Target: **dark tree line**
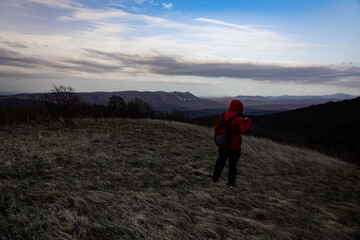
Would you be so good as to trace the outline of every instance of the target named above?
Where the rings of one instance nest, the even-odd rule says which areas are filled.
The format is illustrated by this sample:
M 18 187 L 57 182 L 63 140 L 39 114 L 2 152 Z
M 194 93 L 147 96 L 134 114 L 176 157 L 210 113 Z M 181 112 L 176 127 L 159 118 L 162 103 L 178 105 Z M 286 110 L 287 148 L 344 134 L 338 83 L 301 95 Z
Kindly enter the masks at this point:
M 109 98 L 108 106 L 99 105 L 86 103 L 76 92 L 74 88 L 61 85 L 59 86 L 54 86 L 52 90 L 43 94 L 42 95 L 39 101 L 32 101 L 32 104 L 25 107 L 20 102 L 13 105 L 10 108 L 0 107 L 0 124 L 23 122 L 30 122 L 32 121 L 41 122 L 60 121 L 70 123 L 77 118 L 92 118 L 96 119 L 103 118 L 114 118 L 118 117 L 129 118 L 153 118 L 177 121 L 189 122 L 187 115 L 182 112 L 176 110 L 171 112 L 155 110 L 150 104 L 138 98 L 131 99 L 127 103 L 119 96 L 114 95 Z
M 327 154 L 338 157 L 346 161 L 360 165 L 360 150 L 359 146 L 360 132 L 360 97 L 352 99 L 336 102 L 332 102 L 311 106 L 306 108 L 255 117 L 253 119 L 252 135 L 264 137 L 277 141 L 318 150 Z

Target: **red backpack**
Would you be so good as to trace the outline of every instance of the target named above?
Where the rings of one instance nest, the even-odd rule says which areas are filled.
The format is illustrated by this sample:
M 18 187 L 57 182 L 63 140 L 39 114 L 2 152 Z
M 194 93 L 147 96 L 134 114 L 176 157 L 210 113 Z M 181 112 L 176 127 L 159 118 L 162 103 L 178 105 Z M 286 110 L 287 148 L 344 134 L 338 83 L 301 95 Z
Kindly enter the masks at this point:
M 215 144 L 219 147 L 223 147 L 227 148 L 231 145 L 232 139 L 231 121 L 233 121 L 236 117 L 240 117 L 242 116 L 241 114 L 237 114 L 233 116 L 227 121 L 226 122 L 224 117 L 225 113 L 222 113 L 221 116 L 221 121 L 218 126 L 215 133 Z

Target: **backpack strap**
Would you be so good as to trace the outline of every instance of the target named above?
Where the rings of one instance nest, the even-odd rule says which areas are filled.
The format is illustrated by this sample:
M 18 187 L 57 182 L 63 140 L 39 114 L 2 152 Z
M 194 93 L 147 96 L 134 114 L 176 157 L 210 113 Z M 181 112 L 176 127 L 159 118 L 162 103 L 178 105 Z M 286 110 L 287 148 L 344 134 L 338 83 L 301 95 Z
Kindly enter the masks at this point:
M 243 116 L 241 115 L 243 114 L 237 114 L 233 116 L 229 119 L 226 121 L 225 120 L 225 116 L 224 118 L 225 113 L 222 113 L 221 116 L 221 120 L 220 124 L 231 123 L 235 118 Z
M 235 118 L 243 116 L 241 114 L 237 114 L 233 116 L 226 122 L 231 123 L 231 120 L 232 122 Z
M 236 114 L 229 119 L 229 120 L 224 123 L 223 124 L 227 126 L 227 130 L 228 134 L 227 137 L 226 148 L 227 148 L 231 145 L 232 141 L 231 124 L 231 123 L 235 118 L 243 116 L 240 114 Z M 224 119 L 224 112 L 222 115 L 222 122 Z

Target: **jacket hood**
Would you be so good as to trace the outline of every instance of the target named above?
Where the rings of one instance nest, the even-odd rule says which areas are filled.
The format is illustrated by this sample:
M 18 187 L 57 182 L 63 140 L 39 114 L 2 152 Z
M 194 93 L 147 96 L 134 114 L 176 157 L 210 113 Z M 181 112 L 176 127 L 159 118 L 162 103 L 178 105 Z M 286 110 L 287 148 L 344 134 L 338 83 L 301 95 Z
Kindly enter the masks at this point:
M 241 101 L 239 100 L 235 100 L 237 99 L 233 100 L 232 100 L 230 104 L 228 112 L 232 112 L 234 113 L 241 114 L 243 111 L 243 105 Z

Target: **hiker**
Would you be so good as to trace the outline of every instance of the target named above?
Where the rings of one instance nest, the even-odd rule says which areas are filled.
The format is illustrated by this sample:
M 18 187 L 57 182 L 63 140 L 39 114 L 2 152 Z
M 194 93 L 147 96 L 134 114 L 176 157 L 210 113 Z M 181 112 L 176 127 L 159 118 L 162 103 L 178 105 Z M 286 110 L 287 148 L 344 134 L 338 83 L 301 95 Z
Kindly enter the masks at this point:
M 222 172 L 226 163 L 227 159 L 229 159 L 228 181 L 228 186 L 230 189 L 234 188 L 236 175 L 237 175 L 237 163 L 240 159 L 242 138 L 241 134 L 246 134 L 250 130 L 252 123 L 251 119 L 244 117 L 243 112 L 243 105 L 241 101 L 237 100 L 232 100 L 229 107 L 228 112 L 220 114 L 215 125 L 214 135 L 214 139 L 216 144 L 219 148 L 219 156 L 214 167 L 214 170 L 212 178 L 212 182 L 214 183 L 218 181 L 222 174 Z

